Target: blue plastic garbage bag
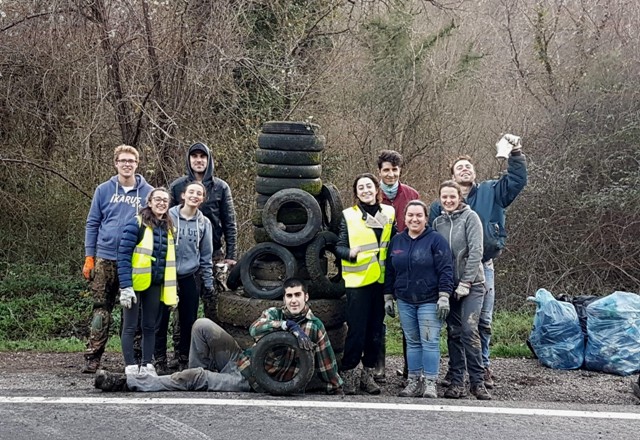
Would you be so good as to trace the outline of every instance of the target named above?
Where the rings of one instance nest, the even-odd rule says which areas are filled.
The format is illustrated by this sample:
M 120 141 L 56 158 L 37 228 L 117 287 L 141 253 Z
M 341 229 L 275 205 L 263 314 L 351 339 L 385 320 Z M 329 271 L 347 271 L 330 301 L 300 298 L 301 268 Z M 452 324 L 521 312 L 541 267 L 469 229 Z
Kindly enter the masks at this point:
M 534 297 L 529 297 L 528 300 L 535 302 L 537 306 L 532 329 L 529 340 L 534 351 L 541 363 L 548 367 L 556 369 L 576 369 L 582 366 L 584 358 L 584 338 L 575 308 L 571 303 L 556 300 L 551 293 L 544 289 L 539 289 Z
M 588 340 L 585 352 L 585 367 L 591 370 L 601 371 L 626 376 L 640 371 L 640 296 L 634 293 L 617 291 L 590 304 L 586 307 Z

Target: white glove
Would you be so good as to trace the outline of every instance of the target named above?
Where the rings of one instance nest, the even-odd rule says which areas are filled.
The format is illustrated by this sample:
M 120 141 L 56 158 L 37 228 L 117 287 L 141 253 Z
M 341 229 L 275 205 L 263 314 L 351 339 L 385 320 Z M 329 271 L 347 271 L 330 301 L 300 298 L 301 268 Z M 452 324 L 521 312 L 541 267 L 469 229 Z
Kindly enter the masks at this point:
M 445 292 L 439 292 L 439 298 L 436 305 L 436 310 L 437 316 L 441 321 L 445 320 L 450 311 L 449 293 Z
M 521 138 L 518 136 L 510 134 L 505 134 L 496 144 L 497 153 L 496 156 L 498 158 L 503 158 L 507 159 L 511 153 L 516 151 L 520 151 L 522 147 L 521 142 Z
M 393 297 L 393 295 L 387 294 L 385 296 L 384 294 L 385 306 L 385 312 L 389 317 L 394 318 L 396 315 Z
M 137 303 L 137 298 L 135 292 L 132 287 L 128 287 L 120 290 L 120 296 L 119 301 L 122 307 L 129 309 L 132 307 L 132 303 Z
M 469 295 L 470 291 L 470 284 L 460 282 L 458 286 L 455 291 L 455 296 L 457 300 L 460 300 L 465 297 Z
M 517 151 L 521 150 L 522 146 L 521 142 L 521 138 L 522 137 L 511 134 L 505 134 L 503 137 L 513 146 L 512 151 Z

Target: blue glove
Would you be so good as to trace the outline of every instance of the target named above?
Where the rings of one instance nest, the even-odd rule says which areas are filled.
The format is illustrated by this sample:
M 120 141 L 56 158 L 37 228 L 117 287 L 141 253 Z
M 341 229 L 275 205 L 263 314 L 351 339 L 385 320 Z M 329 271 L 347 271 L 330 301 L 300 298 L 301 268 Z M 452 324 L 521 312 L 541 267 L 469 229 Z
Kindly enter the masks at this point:
M 285 323 L 284 329 L 293 334 L 297 338 L 299 347 L 305 350 L 310 351 L 315 348 L 315 344 L 311 340 L 307 334 L 300 328 L 299 324 L 292 320 L 287 320 Z

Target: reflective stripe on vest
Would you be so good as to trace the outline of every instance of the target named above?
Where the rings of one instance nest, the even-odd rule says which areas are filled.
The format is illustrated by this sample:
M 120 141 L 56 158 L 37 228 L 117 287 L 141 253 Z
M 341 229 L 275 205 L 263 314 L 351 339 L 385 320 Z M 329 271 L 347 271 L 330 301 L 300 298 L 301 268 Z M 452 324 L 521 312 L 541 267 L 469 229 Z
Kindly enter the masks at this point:
M 347 225 L 350 248 L 361 247 L 356 262 L 342 260 L 342 269 L 345 286 L 349 288 L 362 287 L 376 282 L 384 284 L 384 269 L 391 232 L 395 217 L 395 212 L 392 206 L 381 205 L 381 210 L 388 220 L 383 227 L 379 245 L 375 233 L 372 228 L 366 226 L 362 211 L 356 206 L 344 210 L 343 214 Z
M 137 244 L 132 255 L 132 283 L 134 291 L 143 291 L 150 287 L 152 278 L 153 242 L 153 229 L 148 226 L 145 229 L 142 240 Z M 172 231 L 168 231 L 168 243 L 165 268 L 160 300 L 166 305 L 171 306 L 177 304 L 177 279 L 174 241 Z M 139 226 L 141 223 L 141 219 L 138 215 Z

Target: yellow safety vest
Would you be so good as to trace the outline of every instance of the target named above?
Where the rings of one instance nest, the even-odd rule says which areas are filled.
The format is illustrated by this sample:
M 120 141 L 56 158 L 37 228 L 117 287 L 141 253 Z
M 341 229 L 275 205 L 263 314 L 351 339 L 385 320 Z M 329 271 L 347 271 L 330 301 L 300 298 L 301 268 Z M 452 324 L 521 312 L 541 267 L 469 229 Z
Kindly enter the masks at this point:
M 143 291 L 150 287 L 152 278 L 153 231 L 151 227 L 146 226 L 142 240 L 136 246 L 132 255 L 132 277 L 133 289 L 136 291 Z M 174 241 L 172 231 L 168 230 L 168 244 L 164 276 L 160 299 L 166 306 L 172 306 L 177 304 L 177 279 Z M 141 219 L 138 215 L 138 223 L 141 224 Z
M 395 211 L 392 206 L 380 205 L 382 212 L 388 219 L 383 228 L 379 244 L 376 235 L 372 228 L 368 227 L 363 219 L 363 213 L 357 205 L 343 211 L 349 235 L 349 244 L 351 248 L 359 246 L 360 252 L 355 263 L 342 259 L 342 272 L 346 288 L 360 287 L 376 283 L 384 283 L 385 272 L 384 267 L 393 224 L 395 219 Z

